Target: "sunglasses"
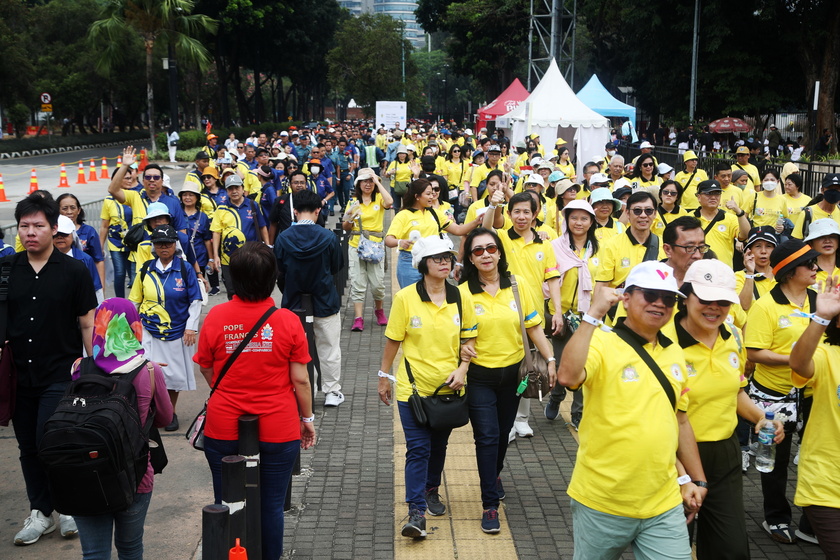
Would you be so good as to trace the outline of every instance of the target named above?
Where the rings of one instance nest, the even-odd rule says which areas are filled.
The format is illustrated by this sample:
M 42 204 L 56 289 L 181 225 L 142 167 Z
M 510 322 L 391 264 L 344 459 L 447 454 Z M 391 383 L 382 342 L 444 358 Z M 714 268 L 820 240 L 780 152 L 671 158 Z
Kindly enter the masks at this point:
M 636 207 L 631 210 L 635 216 L 640 216 L 644 213 L 647 216 L 651 216 L 657 211 L 653 208 L 642 208 Z
M 720 307 L 729 307 L 733 305 L 731 301 L 725 300 L 705 300 L 698 297 L 698 301 L 703 305 L 707 306 L 716 305 Z
M 441 190 L 441 188 L 439 187 L 432 187 L 432 191 L 436 193 L 439 193 Z
M 443 264 L 451 262 L 454 256 L 450 253 L 442 253 L 444 254 L 435 255 L 428 257 L 430 260 L 436 264 Z
M 475 256 L 479 256 L 484 255 L 485 251 L 489 254 L 493 254 L 497 253 L 498 249 L 499 248 L 495 245 L 492 244 L 485 247 L 472 247 L 471 253 Z
M 451 152 L 455 153 L 459 153 L 462 151 L 460 150 L 454 150 Z
M 653 167 L 654 165 L 653 163 L 649 162 L 647 163 L 645 163 L 641 164 L 641 167 Z
M 162 179 L 162 175 L 144 175 L 144 179 L 150 181 L 156 181 Z
M 672 308 L 676 305 L 677 296 L 673 293 L 656 290 L 639 288 L 636 288 L 631 291 L 637 291 L 641 293 L 647 303 L 654 303 L 661 300 L 662 303 L 665 307 Z
M 664 196 L 677 196 L 677 191 L 661 191 L 660 194 Z
M 818 268 L 818 263 L 817 259 L 812 259 L 798 266 L 807 267 L 805 268 L 811 269 Z
M 687 254 L 692 255 L 696 252 L 700 251 L 700 254 L 706 254 L 710 250 L 710 246 L 706 244 L 695 246 L 690 246 L 692 245 L 687 246 L 674 244 L 673 246 L 683 248 Z

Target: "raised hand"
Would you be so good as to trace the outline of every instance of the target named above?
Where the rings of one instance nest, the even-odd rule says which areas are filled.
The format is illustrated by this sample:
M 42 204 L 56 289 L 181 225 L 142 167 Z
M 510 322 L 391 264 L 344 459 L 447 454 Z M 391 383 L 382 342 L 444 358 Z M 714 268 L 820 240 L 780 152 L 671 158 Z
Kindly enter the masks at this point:
M 826 281 L 821 292 L 816 299 L 816 314 L 821 317 L 827 319 L 832 319 L 840 313 L 840 286 L 837 285 L 840 281 L 840 277 L 829 276 Z
M 136 162 L 136 149 L 132 146 L 127 146 L 123 152 L 122 157 L 122 161 L 123 165 L 130 166 Z

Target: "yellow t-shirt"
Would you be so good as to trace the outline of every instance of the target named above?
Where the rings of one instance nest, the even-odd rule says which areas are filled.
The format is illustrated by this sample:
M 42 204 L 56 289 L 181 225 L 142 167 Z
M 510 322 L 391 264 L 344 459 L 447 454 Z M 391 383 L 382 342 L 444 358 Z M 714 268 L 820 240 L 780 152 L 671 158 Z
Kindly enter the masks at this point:
M 103 201 L 102 209 L 100 215 L 100 220 L 108 220 L 108 234 L 106 238 L 107 246 L 107 251 L 124 251 L 125 249 L 120 240 L 121 247 L 117 247 L 112 241 L 112 237 L 117 237 L 121 240 L 129 228 L 135 222 L 132 216 L 132 224 L 128 224 L 125 219 L 127 205 L 123 205 L 117 202 L 112 196 L 108 196 Z
M 504 247 L 510 272 L 527 280 L 523 284 L 531 290 L 532 301 L 539 302 L 544 300 L 542 289 L 543 282 L 549 279 L 559 277 L 554 251 L 549 242 L 543 240 L 535 233 L 532 240 L 526 243 L 524 239 L 517 234 L 513 227 L 497 232 Z
M 504 278 L 498 291 L 493 297 L 478 285 L 474 286 L 476 291 L 472 293 L 469 283 L 462 283 L 459 288 L 464 297 L 472 296 L 477 324 L 476 352 L 477 356 L 472 362 L 484 367 L 495 368 L 510 366 L 524 359 L 524 353 L 518 312 L 509 278 Z M 523 310 L 523 315 L 526 328 L 539 325 L 542 320 L 542 301 L 534 302 L 531 296 L 532 291 L 523 276 L 517 279 Z
M 479 217 L 479 211 L 483 208 L 489 208 L 490 199 L 486 197 L 484 199 L 473 202 L 468 208 L 465 218 L 464 223 L 469 223 Z M 510 218 L 509 213 L 505 211 L 504 214 L 505 221 L 503 229 L 508 229 L 514 226 Z M 483 218 L 483 213 L 481 215 Z
M 420 232 L 421 237 L 427 237 L 440 234 L 452 222 L 444 216 L 440 216 L 431 208 L 424 210 L 418 210 L 411 208 L 404 208 L 396 213 L 387 231 L 386 235 L 392 235 L 398 240 L 409 240 L 411 231 L 416 230 Z M 410 249 L 401 249 L 401 251 L 410 251 Z M 434 217 L 438 215 L 438 220 Z
M 700 205 L 696 195 L 697 187 L 700 182 L 710 179 L 707 174 L 703 169 L 697 168 L 695 173 L 689 173 L 682 171 L 675 175 L 674 180 L 679 183 L 682 187 L 683 192 L 680 200 L 680 204 L 687 209 L 691 210 L 699 207 Z
M 760 298 L 752 305 L 748 313 L 748 326 L 746 330 L 745 345 L 748 349 L 766 349 L 778 354 L 789 355 L 793 346 L 810 323 L 810 318 L 790 315 L 798 310 L 808 313 L 815 311 L 810 307 L 810 299 L 815 293 L 809 290 L 809 295 L 801 309 L 787 299 L 781 290 L 781 285 L 772 290 Z M 787 395 L 793 387 L 790 377 L 791 369 L 785 365 L 769 365 L 757 363 L 753 379 L 764 387 Z
M 601 246 L 614 237 L 625 232 L 627 227 L 617 219 L 610 217 L 606 225 L 602 226 L 599 224 L 595 231 L 595 236 Z
M 599 262 L 594 281 L 608 282 L 611 287 L 618 287 L 622 285 L 633 267 L 642 262 L 653 237 L 649 236 L 645 244 L 640 244 L 633 236 L 629 228 L 623 235 L 618 235 L 604 242 L 598 253 Z M 657 260 L 665 259 L 665 255 L 662 245 L 661 239 L 658 239 L 659 244 Z
M 462 158 L 461 162 L 444 161 L 439 167 L 442 173 L 442 175 L 448 182 L 450 190 L 455 190 L 460 191 L 461 187 L 466 179 L 470 169 L 470 164 Z M 452 197 L 450 192 L 450 198 Z
M 245 175 L 243 182 L 245 193 L 246 196 L 254 194 L 261 194 L 262 187 L 259 179 L 257 175 L 255 170 L 249 170 Z
M 747 173 L 750 181 L 754 187 L 761 187 L 761 182 L 758 170 L 753 164 L 749 163 L 742 165 L 735 163 L 731 165 L 732 172 L 741 169 Z
M 773 279 L 764 277 L 753 279 L 753 301 L 754 301 L 763 296 L 776 286 L 777 282 Z M 735 273 L 736 283 L 736 293 L 740 294 L 746 281 L 746 272 L 742 270 Z M 756 297 L 756 291 L 758 295 Z
M 810 215 L 810 224 L 817 220 L 832 217 L 840 226 L 840 210 L 836 207 L 830 214 L 821 209 L 817 203 L 805 209 L 800 213 L 798 215 L 792 235 L 792 236 L 802 240 L 808 235 L 803 233 L 803 227 L 806 215 Z
M 734 248 L 734 242 L 740 234 L 739 221 L 733 214 L 718 210 L 718 215 L 722 214 L 723 218 L 717 221 L 708 232 L 705 236 L 705 241 L 711 248 L 716 253 L 717 259 L 731 267 L 733 266 Z M 712 221 L 703 217 L 699 209 L 694 212 L 694 216 L 701 222 L 701 227 L 705 230 Z
M 576 313 L 578 312 L 579 298 L 579 271 L 577 267 L 572 267 L 560 276 L 561 285 L 560 289 L 561 301 L 561 313 L 565 313 L 571 310 Z M 598 256 L 591 256 L 585 261 L 591 277 L 595 278 L 598 262 Z M 562 237 L 552 241 L 552 245 L 555 251 L 556 259 L 559 254 L 557 244 L 562 243 Z M 586 249 L 580 249 L 575 253 L 583 260 L 585 259 Z M 551 300 L 549 300 L 549 312 L 555 314 L 556 310 Z
M 131 207 L 133 224 L 137 224 L 144 219 L 147 213 L 147 209 L 148 199 L 144 199 L 139 192 L 131 190 L 124 190 L 123 192 L 126 201 L 125 204 Z
M 720 199 L 720 209 L 725 211 L 730 214 L 735 215 L 735 211 L 726 207 L 726 202 L 732 199 L 737 203 L 739 208 L 743 211 L 745 206 L 749 207 L 751 201 L 754 197 L 755 191 L 743 191 L 732 183 L 730 183 L 727 187 L 723 188 Z
M 460 364 L 460 339 L 473 338 L 478 334 L 473 302 L 469 293 L 460 295 L 463 318 L 459 315 L 457 301 L 459 289 L 447 283 L 446 301 L 439 307 L 429 299 L 422 281 L 405 287 L 395 294 L 385 334 L 387 338 L 402 343 L 403 359 L 399 360 L 396 376 L 397 380 L 396 401 L 406 402 L 412 391 L 405 368 L 405 359 L 409 361 L 418 392 L 425 396 L 432 394 Z M 447 389 L 441 389 L 442 393 L 452 393 Z
M 504 164 L 501 158 L 495 167 L 490 166 L 488 161 L 478 166 L 472 168 L 472 172 L 469 178 L 470 187 L 474 187 L 478 189 L 480 183 L 485 180 L 491 171 L 496 170 L 504 171 Z M 485 189 L 483 193 L 479 195 L 479 198 L 485 198 L 488 191 Z
M 391 178 L 392 181 L 407 182 L 411 182 L 413 174 L 409 165 L 408 160 L 404 163 L 395 160 L 387 167 L 387 172 L 391 172 L 395 171 L 395 173 Z
M 693 338 L 680 323 L 685 313 L 679 313 L 661 332 L 682 346 L 685 356 L 688 381 L 691 388 L 689 405 L 687 413 L 697 442 L 721 441 L 731 437 L 738 422 L 737 409 L 737 400 L 740 389 L 747 386 L 747 380 L 744 376 L 744 368 L 746 361 L 746 351 L 740 329 L 731 325 L 722 325 L 714 347 L 710 348 Z
M 565 176 L 567 178 L 575 182 L 576 174 L 574 165 L 570 162 L 564 165 L 557 162 L 555 166 L 557 170 L 561 171 Z
M 653 224 L 651 228 L 652 232 L 661 238 L 665 228 L 671 222 L 680 217 L 689 215 L 689 212 L 683 207 L 679 205 L 675 205 L 674 209 L 669 212 L 659 207 Z
M 348 207 L 352 207 L 358 203 L 361 210 L 360 218 L 363 229 L 372 232 L 383 232 L 385 208 L 381 204 L 381 197 L 378 197 L 367 204 L 352 197 L 348 203 Z M 358 247 L 359 241 L 359 235 L 351 235 L 349 241 L 349 246 L 354 247 Z M 353 227 L 352 232 L 360 232 L 359 221 L 357 217 L 353 222 Z M 370 235 L 369 240 L 377 242 L 382 241 L 383 237 L 379 237 Z
M 806 386 L 813 389 L 813 405 L 810 413 L 809 424 L 817 429 L 807 429 L 803 438 L 798 469 L 798 480 L 794 502 L 799 507 L 814 505 L 832 508 L 840 508 L 840 486 L 838 486 L 838 473 L 840 473 L 840 428 L 840 388 L 840 348 L 822 343 L 817 348 L 813 357 L 815 372 L 811 379 L 807 380 L 792 372 L 791 379 L 794 386 L 801 387 Z
M 749 193 L 745 192 L 748 208 L 743 210 L 748 211 L 754 227 L 765 226 L 775 227 L 779 218 L 789 218 L 787 203 L 782 196 L 767 197 L 763 192 L 759 193 L 755 193 L 750 201 Z
M 444 200 L 439 200 L 438 206 L 434 208 L 436 213 L 440 218 L 441 216 L 444 221 L 455 222 L 454 209 L 448 201 Z
M 811 201 L 811 197 L 804 194 L 797 198 L 792 198 L 786 192 L 783 196 L 787 206 L 788 218 L 796 224 L 803 210 Z
M 583 384 L 586 413 L 580 425 L 580 445 L 568 493 L 574 499 L 588 507 L 611 515 L 641 519 L 647 519 L 664 513 L 681 503 L 675 460 L 679 442 L 679 429 L 677 417 L 661 385 L 639 355 L 615 333 L 596 330 L 593 335 L 585 366 L 586 379 Z M 665 374 L 678 398 L 677 408 L 684 412 L 689 406 L 684 352 L 678 344 L 661 335 L 655 349 L 649 342 L 643 345 Z

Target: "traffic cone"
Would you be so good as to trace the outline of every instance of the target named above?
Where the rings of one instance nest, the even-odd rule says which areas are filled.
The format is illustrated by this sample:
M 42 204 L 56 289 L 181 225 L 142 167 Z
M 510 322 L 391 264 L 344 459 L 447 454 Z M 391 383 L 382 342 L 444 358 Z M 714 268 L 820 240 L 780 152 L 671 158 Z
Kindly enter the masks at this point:
M 142 148 L 141 153 L 141 157 L 139 167 L 139 172 L 143 172 L 148 164 L 148 160 L 146 150 Z
M 95 163 L 93 158 L 91 158 L 90 163 L 90 171 L 88 179 L 88 182 L 96 182 L 99 180 L 97 176 Z
M 76 183 L 78 185 L 87 184 L 85 176 L 85 170 L 83 162 L 80 160 L 78 164 L 78 175 Z
M 123 156 L 119 155 L 117 157 L 117 168 L 119 168 L 122 164 L 122 157 Z
M 62 163 L 60 169 L 60 180 L 58 188 L 69 188 L 70 186 L 68 182 L 65 165 L 66 164 Z
M 109 171 L 107 162 L 107 158 L 102 157 L 102 161 L 101 166 L 101 171 L 100 178 L 105 180 L 109 179 Z
M 0 174 L 0 202 L 10 202 L 6 196 L 2 174 Z
M 36 170 L 35 168 L 32 168 L 31 173 L 30 184 L 30 188 L 27 194 L 31 194 L 38 190 L 39 188 Z
M 229 560 L 247 560 L 247 552 L 245 548 L 240 545 L 240 539 L 236 537 L 236 546 L 230 549 L 229 554 Z

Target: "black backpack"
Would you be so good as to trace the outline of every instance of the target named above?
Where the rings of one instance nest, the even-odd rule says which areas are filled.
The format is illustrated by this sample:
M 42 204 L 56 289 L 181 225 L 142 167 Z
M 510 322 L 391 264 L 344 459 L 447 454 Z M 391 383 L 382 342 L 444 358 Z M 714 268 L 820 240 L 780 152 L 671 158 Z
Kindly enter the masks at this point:
M 92 358 L 88 357 L 81 360 L 79 379 L 70 383 L 55 412 L 45 424 L 43 436 L 39 445 L 39 456 L 47 474 L 54 508 L 62 514 L 88 516 L 123 511 L 133 503 L 135 494 L 148 466 L 149 442 L 148 435 L 155 416 L 153 399 L 145 425 L 141 425 L 136 392 L 132 382 L 140 372 L 147 372 L 146 362 L 127 374 L 107 374 L 95 365 Z
M 123 239 L 124 246 L 131 252 L 136 251 L 140 243 L 144 241 L 146 232 L 144 223 L 142 222 L 129 227 Z

